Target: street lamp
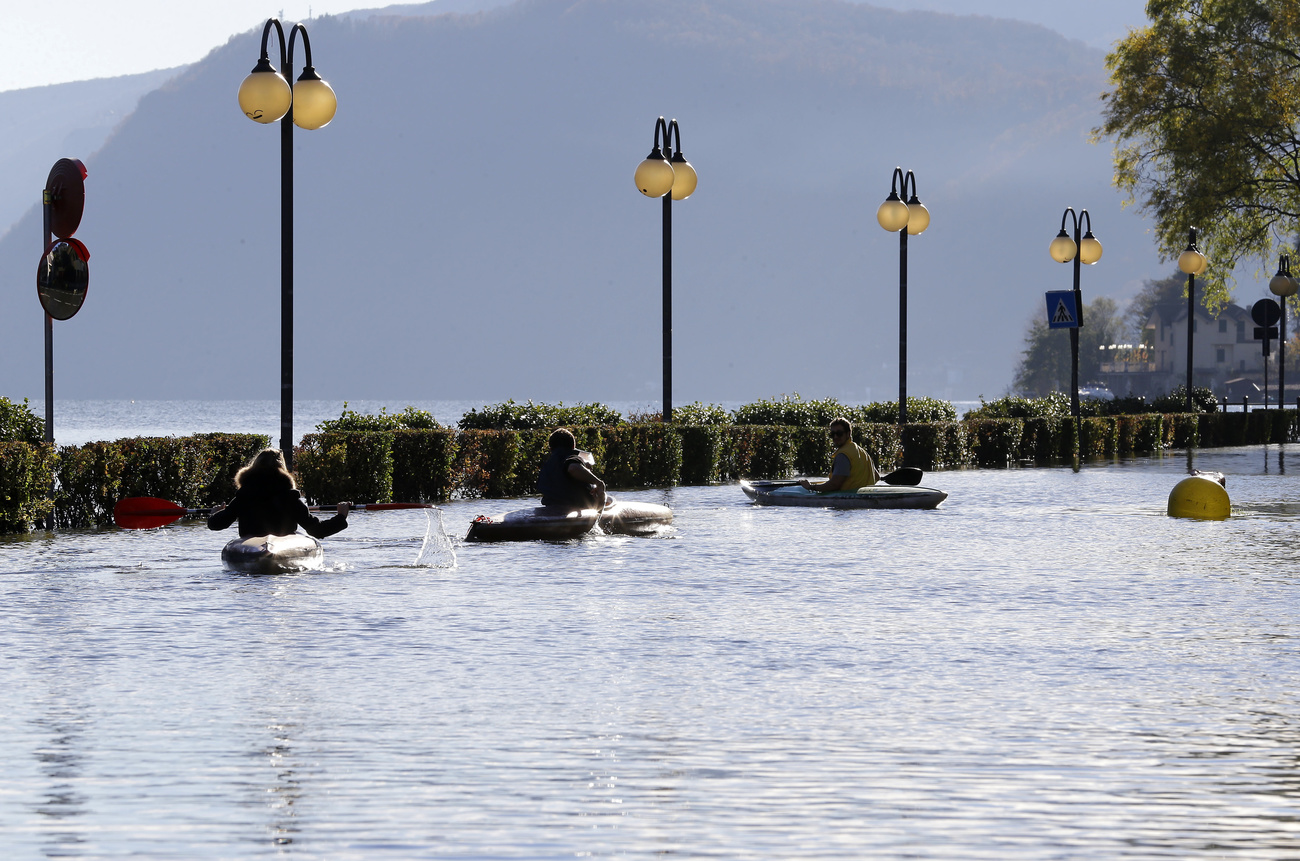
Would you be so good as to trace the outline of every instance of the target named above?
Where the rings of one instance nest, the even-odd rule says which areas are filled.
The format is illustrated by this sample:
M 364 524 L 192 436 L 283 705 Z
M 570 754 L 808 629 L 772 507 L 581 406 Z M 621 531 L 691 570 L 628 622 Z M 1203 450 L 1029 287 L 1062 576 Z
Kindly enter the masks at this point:
M 662 422 L 672 422 L 672 369 L 671 204 L 673 200 L 684 200 L 695 191 L 698 180 L 696 172 L 682 154 L 679 127 L 676 118 L 667 123 L 661 115 L 656 122 L 652 152 L 637 166 L 634 177 L 637 188 L 649 198 L 662 197 L 663 288 L 662 334 L 663 352 L 663 399 Z M 664 156 L 672 145 L 675 139 L 675 149 L 670 159 Z
M 899 360 L 899 424 L 907 424 L 907 397 L 906 388 L 907 366 L 907 236 L 923 234 L 930 222 L 930 214 L 917 198 L 915 177 L 911 169 L 904 174 L 901 167 L 896 167 L 891 178 L 891 191 L 885 202 L 878 208 L 877 219 L 882 228 L 889 232 L 899 232 L 900 240 Z
M 1060 231 L 1049 246 L 1049 255 L 1059 263 L 1073 262 L 1073 288 L 1077 326 L 1070 328 L 1072 368 L 1071 375 L 1071 415 L 1077 419 L 1080 415 L 1079 392 L 1079 331 L 1083 326 L 1083 304 L 1080 286 L 1081 264 L 1093 265 L 1101 258 L 1103 251 L 1101 244 L 1091 231 L 1090 215 L 1085 208 L 1076 214 L 1072 207 L 1067 207 L 1062 216 Z M 1067 218 L 1073 220 L 1073 239 L 1068 232 L 1066 227 Z M 1082 225 L 1086 223 L 1086 228 L 1081 236 Z
M 311 49 L 307 31 L 301 23 L 294 24 L 290 32 L 287 47 L 282 26 L 278 19 L 272 18 L 266 22 L 262 36 L 260 57 L 256 65 L 240 86 L 238 96 L 240 107 L 250 119 L 263 124 L 273 123 L 283 118 L 288 121 L 281 123 L 281 428 L 280 447 L 290 470 L 293 465 L 293 162 L 292 131 L 294 125 L 310 130 L 323 127 L 331 121 L 336 111 L 337 99 L 332 89 L 317 73 L 313 66 Z M 291 89 L 288 81 L 292 76 L 293 50 L 296 37 L 301 32 L 305 59 L 303 71 Z M 268 53 L 268 40 L 273 27 L 278 37 L 280 72 L 272 66 Z
M 1187 248 L 1183 251 L 1178 260 L 1179 269 L 1188 275 L 1187 289 L 1188 299 L 1186 395 L 1185 408 L 1187 412 L 1193 412 L 1193 370 L 1194 302 L 1195 276 L 1204 273 L 1209 262 L 1196 246 L 1197 229 L 1193 226 L 1189 231 L 1189 240 Z
M 1289 255 L 1281 254 L 1278 272 L 1269 282 L 1270 291 L 1278 296 L 1281 309 L 1279 336 L 1279 393 L 1278 397 L 1280 409 L 1284 407 L 1285 395 L 1285 358 L 1286 328 L 1285 324 L 1287 299 L 1300 289 L 1300 285 L 1291 274 L 1289 266 Z

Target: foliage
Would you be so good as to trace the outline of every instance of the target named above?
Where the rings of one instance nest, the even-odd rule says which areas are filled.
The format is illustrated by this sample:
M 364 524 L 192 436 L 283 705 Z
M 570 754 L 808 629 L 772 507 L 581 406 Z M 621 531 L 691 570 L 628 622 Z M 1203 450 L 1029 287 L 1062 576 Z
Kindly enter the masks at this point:
M 1300 68 L 1294 46 L 1300 42 L 1300 10 L 1293 0 L 1151 0 L 1147 6 L 1150 25 L 1131 31 L 1106 58 L 1115 89 L 1104 95 L 1103 123 L 1094 133 L 1114 139 L 1115 183 L 1155 219 L 1158 246 L 1167 257 L 1176 258 L 1187 242 L 1189 226 L 1200 227 L 1200 247 L 1214 264 L 1204 276 L 1206 305 L 1213 310 L 1228 301 L 1231 272 L 1243 257 L 1270 262 L 1279 246 L 1287 246 L 1300 213 L 1300 137 L 1294 133 L 1300 116 Z
M 957 420 L 956 410 L 950 402 L 927 397 L 907 396 L 907 415 L 909 423 L 949 422 Z M 845 417 L 854 423 L 885 423 L 892 424 L 898 422 L 898 401 L 877 402 L 859 407 L 849 408 Z
M 33 523 L 45 521 L 53 510 L 53 503 L 49 496 L 57 457 L 53 446 L 43 443 L 0 440 L 0 534 L 23 533 L 28 531 Z
M 724 407 L 714 404 L 704 404 L 697 401 L 689 404 L 673 408 L 673 423 L 677 425 L 702 426 L 719 426 L 732 423 L 731 415 Z
M 684 485 L 702 485 L 718 480 L 718 475 L 722 435 L 718 425 L 700 425 L 698 426 L 678 426 L 677 432 L 681 439 L 682 455 L 682 462 L 679 482 Z
M 750 425 L 800 427 L 826 427 L 836 417 L 847 417 L 848 410 L 835 398 L 805 401 L 797 392 L 788 396 L 783 394 L 778 398 L 761 400 L 741 406 L 733 414 L 732 423 L 736 425 Z
M 1151 409 L 1156 412 L 1165 413 L 1177 413 L 1186 412 L 1186 388 L 1185 384 L 1180 384 L 1167 393 L 1156 397 L 1151 403 Z M 1193 387 L 1192 391 L 1194 411 L 1210 413 L 1219 411 L 1219 405 L 1215 396 L 1210 388 L 1202 387 Z
M 966 420 L 967 431 L 973 450 L 973 459 L 976 464 L 989 467 L 1006 466 L 1016 459 L 1024 432 L 1025 423 L 1022 419 L 1010 418 L 976 418 Z
M 234 494 L 233 475 L 270 441 L 264 434 L 211 434 L 182 437 L 147 437 L 60 447 L 57 470 L 57 490 L 54 500 L 55 520 L 62 529 L 112 525 L 112 509 L 120 499 L 133 496 L 156 496 L 190 507 L 208 506 L 228 500 Z
M 370 431 L 307 434 L 296 449 L 294 458 L 295 474 L 304 496 L 315 503 L 333 503 L 343 501 L 364 503 L 392 501 L 393 471 L 393 434 Z
M 44 420 L 33 413 L 25 397 L 21 404 L 11 401 L 5 397 L 0 397 L 0 442 L 20 442 L 37 445 L 45 442 L 44 434 L 45 430 Z
M 611 426 L 623 423 L 623 417 L 616 411 L 600 403 L 584 404 L 566 407 L 562 402 L 558 405 L 536 404 L 531 400 L 524 404 L 517 404 L 511 399 L 506 402 L 483 407 L 481 412 L 474 408 L 463 415 L 458 424 L 462 430 L 502 430 L 549 429 L 576 425 Z
M 904 466 L 913 466 L 928 470 L 965 465 L 971 461 L 970 447 L 965 425 L 956 421 L 909 424 L 902 427 L 904 458 Z
M 1179 304 L 1185 306 L 1187 281 L 1187 275 L 1176 269 L 1170 276 L 1160 279 L 1145 279 L 1139 292 L 1130 302 L 1124 315 L 1124 323 L 1128 331 L 1124 340 L 1136 342 L 1141 340 L 1144 327 L 1157 306 Z M 1202 291 L 1197 289 L 1197 297 L 1203 299 Z
M 453 472 L 457 449 L 456 433 L 453 429 L 405 429 L 392 431 L 392 459 L 393 463 L 392 498 L 400 502 L 435 502 L 449 499 L 455 487 Z
M 320 433 L 349 433 L 391 431 L 402 429 L 422 430 L 440 428 L 439 424 L 430 413 L 408 405 L 401 413 L 388 414 L 385 407 L 381 407 L 379 414 L 366 414 L 353 411 L 348 408 L 348 403 L 344 401 L 342 414 L 339 419 L 325 420 L 318 424 L 316 430 Z
M 1015 418 L 1062 417 L 1070 415 L 1070 397 L 1057 391 L 1043 397 L 1031 398 L 1010 395 L 988 402 L 981 396 L 981 406 L 967 412 L 963 420 L 1002 418 Z
M 1071 386 L 1071 337 L 1068 329 L 1051 329 L 1040 313 L 1033 320 L 1025 337 L 1025 348 L 1015 371 L 1013 387 L 1016 392 L 1032 395 L 1043 396 L 1056 391 L 1069 391 Z M 1108 297 L 1099 297 L 1091 303 L 1084 303 L 1083 327 L 1079 329 L 1079 382 L 1095 378 L 1100 372 L 1102 358 L 1100 346 L 1124 341 L 1124 324 L 1118 313 L 1116 303 Z

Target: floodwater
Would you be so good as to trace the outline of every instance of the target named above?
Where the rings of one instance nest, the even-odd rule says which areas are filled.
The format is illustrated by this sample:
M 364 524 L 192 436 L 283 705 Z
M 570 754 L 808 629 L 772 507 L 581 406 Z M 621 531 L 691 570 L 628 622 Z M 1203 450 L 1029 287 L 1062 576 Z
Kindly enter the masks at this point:
M 354 514 L 348 531 L 327 540 L 325 571 L 258 578 L 221 570 L 221 536 L 192 521 L 148 532 L 90 531 L 0 539 L 0 844 L 5 858 L 654 858 L 1300 858 L 1300 654 L 1300 445 L 1199 451 L 1065 468 L 936 472 L 924 481 L 951 494 L 936 512 L 755 508 L 734 485 L 618 494 L 673 506 L 676 525 L 656 538 L 593 536 L 574 542 L 455 546 L 433 566 L 416 566 L 429 521 L 421 510 Z M 1166 517 L 1167 494 L 1190 466 L 1227 473 L 1234 516 L 1221 523 Z M 461 537 L 472 518 L 528 503 L 478 499 L 443 506 L 447 533 Z

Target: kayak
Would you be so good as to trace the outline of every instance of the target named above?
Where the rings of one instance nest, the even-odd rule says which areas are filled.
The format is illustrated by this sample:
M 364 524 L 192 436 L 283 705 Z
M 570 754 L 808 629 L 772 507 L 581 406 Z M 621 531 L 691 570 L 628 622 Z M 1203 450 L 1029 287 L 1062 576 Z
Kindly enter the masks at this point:
M 300 534 L 283 536 L 266 536 L 232 539 L 222 550 L 222 562 L 232 570 L 250 573 L 267 574 L 296 572 L 314 570 L 322 566 L 323 552 L 320 542 L 311 536 Z
M 607 534 L 643 535 L 652 533 L 673 521 L 672 511 L 666 506 L 649 503 L 616 501 L 609 499 L 605 509 L 599 515 L 595 509 L 572 510 L 554 506 L 542 506 L 511 511 L 496 518 L 481 516 L 472 521 L 464 540 L 483 542 L 495 541 L 566 540 L 577 538 L 597 527 Z
M 807 490 L 791 482 L 784 481 L 770 482 L 741 480 L 741 490 L 758 505 L 860 509 L 933 509 L 948 497 L 946 492 L 920 486 L 904 486 L 877 484 L 852 491 L 821 493 Z

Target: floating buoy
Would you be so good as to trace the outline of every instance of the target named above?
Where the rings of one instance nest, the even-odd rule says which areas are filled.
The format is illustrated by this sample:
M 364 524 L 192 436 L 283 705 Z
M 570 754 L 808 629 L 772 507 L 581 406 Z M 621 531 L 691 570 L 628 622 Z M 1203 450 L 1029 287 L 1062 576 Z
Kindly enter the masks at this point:
M 1191 476 L 1180 481 L 1172 490 L 1168 499 L 1167 514 L 1172 517 L 1215 520 L 1223 520 L 1230 516 L 1230 499 L 1224 486 L 1209 474 Z

